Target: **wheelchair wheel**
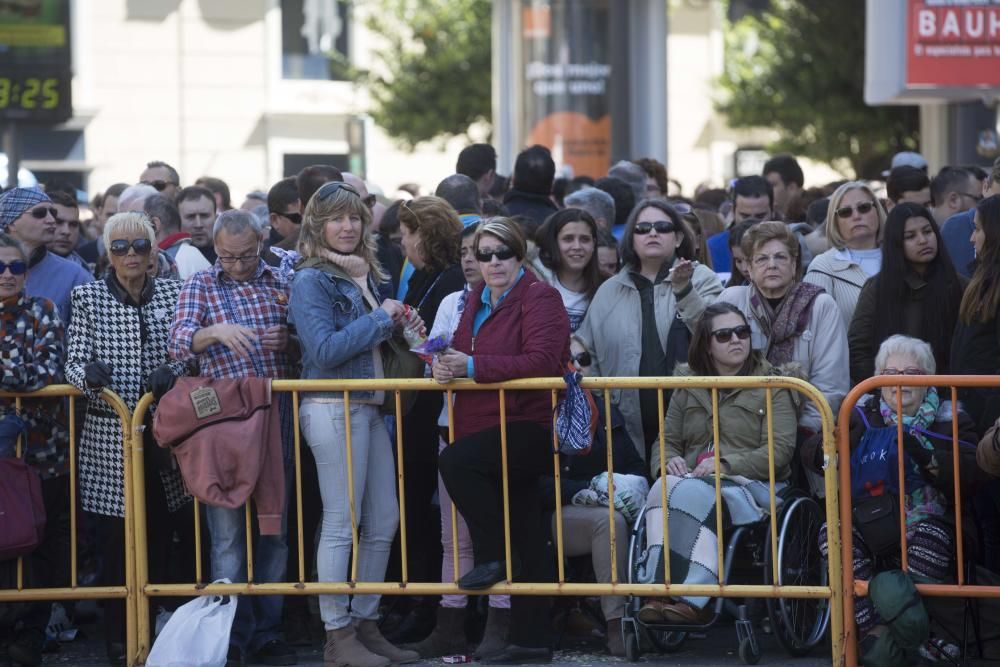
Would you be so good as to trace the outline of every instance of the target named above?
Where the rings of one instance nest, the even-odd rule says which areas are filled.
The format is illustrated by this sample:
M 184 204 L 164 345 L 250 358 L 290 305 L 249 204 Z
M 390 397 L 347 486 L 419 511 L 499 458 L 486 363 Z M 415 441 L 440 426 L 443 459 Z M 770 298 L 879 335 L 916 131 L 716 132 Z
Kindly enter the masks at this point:
M 626 659 L 630 662 L 638 662 L 640 655 L 639 638 L 634 630 L 630 630 L 625 632 L 624 642 Z
M 744 638 L 739 642 L 738 652 L 741 662 L 747 665 L 753 665 L 758 663 L 761 657 L 761 653 L 759 649 L 750 638 Z
M 826 586 L 829 578 L 826 561 L 820 556 L 816 541 L 823 517 L 820 507 L 811 497 L 791 497 L 779 515 L 777 548 L 778 580 L 773 582 L 771 543 L 769 534 L 765 547 L 765 575 L 767 583 L 783 586 Z M 830 600 L 824 599 L 767 598 L 766 604 L 776 637 L 789 654 L 796 657 L 807 655 L 825 636 L 830 617 Z
M 649 635 L 654 645 L 660 653 L 675 653 L 681 649 L 687 637 L 687 633 L 682 631 L 675 631 L 659 630 L 649 629 Z

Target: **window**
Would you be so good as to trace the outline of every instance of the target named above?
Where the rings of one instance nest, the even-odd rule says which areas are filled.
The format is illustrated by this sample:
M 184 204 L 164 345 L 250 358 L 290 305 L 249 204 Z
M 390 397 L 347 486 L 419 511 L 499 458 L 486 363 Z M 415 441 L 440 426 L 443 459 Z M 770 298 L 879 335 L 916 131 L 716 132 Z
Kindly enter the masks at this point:
M 333 80 L 347 80 L 349 65 L 350 12 L 348 0 L 282 0 L 282 70 L 284 79 Z

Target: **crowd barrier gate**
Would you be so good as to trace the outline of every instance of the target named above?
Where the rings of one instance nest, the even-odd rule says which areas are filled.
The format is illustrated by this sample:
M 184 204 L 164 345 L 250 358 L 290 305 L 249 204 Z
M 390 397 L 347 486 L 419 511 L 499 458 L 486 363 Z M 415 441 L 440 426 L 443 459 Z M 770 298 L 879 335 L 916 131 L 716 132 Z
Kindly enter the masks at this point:
M 608 507 L 610 522 L 611 584 L 566 582 L 564 570 L 559 458 L 553 454 L 553 472 L 555 479 L 558 583 L 511 582 L 510 523 L 506 461 L 506 421 L 504 396 L 506 391 L 542 390 L 551 392 L 553 407 L 566 383 L 560 378 L 523 379 L 492 385 L 463 381 L 442 385 L 430 380 L 273 380 L 272 391 L 292 394 L 293 417 L 297 426 L 301 393 L 320 392 L 341 392 L 349 405 L 351 390 L 383 390 L 394 396 L 397 421 L 401 414 L 401 391 L 444 391 L 449 409 L 449 442 L 454 440 L 453 394 L 457 391 L 498 391 L 503 456 L 504 530 L 508 580 L 486 591 L 468 592 L 458 588 L 458 557 L 454 554 L 455 571 L 452 583 L 408 582 L 406 546 L 405 480 L 401 471 L 404 452 L 402 433 L 397 429 L 395 445 L 398 459 L 397 488 L 400 506 L 401 582 L 357 582 L 357 520 L 353 520 L 353 552 L 348 581 L 335 583 L 306 581 L 303 549 L 301 439 L 296 427 L 293 454 L 295 489 L 293 500 L 297 507 L 298 571 L 295 581 L 279 583 L 254 583 L 251 540 L 247 540 L 247 583 L 213 584 L 204 582 L 201 558 L 201 522 L 195 501 L 195 582 L 180 585 L 149 582 L 146 549 L 138 549 L 135 562 L 138 661 L 144 660 L 152 644 L 147 610 L 152 596 L 241 595 L 303 595 L 368 593 L 428 595 L 505 593 L 527 595 L 688 595 L 748 597 L 826 598 L 830 605 L 833 665 L 843 663 L 842 592 L 838 585 L 840 566 L 840 536 L 837 530 L 838 493 L 832 411 L 819 390 L 802 380 L 784 377 L 666 378 L 588 378 L 582 383 L 586 389 L 603 390 L 603 411 L 610 414 L 612 392 L 622 389 L 657 389 L 660 420 L 665 416 L 663 389 L 703 387 L 711 390 L 713 405 L 718 406 L 720 388 L 764 388 L 767 392 L 767 424 L 770 465 L 772 550 L 777 539 L 774 485 L 774 443 L 770 408 L 773 389 L 793 390 L 816 404 L 822 417 L 824 453 L 828 462 L 824 474 L 826 520 L 829 527 L 830 556 L 827 586 L 728 585 L 721 576 L 719 585 L 670 584 L 669 559 L 664 557 L 665 584 L 632 584 L 617 582 L 614 507 Z M 144 545 L 146 534 L 143 439 L 137 433 L 153 398 L 148 394 L 141 399 L 134 412 L 132 436 L 134 531 L 137 544 Z M 716 475 L 718 554 L 721 575 L 723 555 L 721 488 Z M 714 419 L 715 450 L 723 452 L 717 414 Z M 663 512 L 665 551 L 669 549 L 667 512 Z M 353 483 L 349 480 L 347 491 L 353 519 Z M 661 477 L 665 472 L 664 440 L 661 433 Z M 451 510 L 453 536 L 457 530 L 455 506 Z M 351 442 L 347 436 L 347 467 L 350 472 Z M 613 466 L 611 447 L 606 456 L 609 471 Z M 605 420 L 610 443 L 610 419 Z M 772 581 L 778 581 L 776 561 Z M 251 516 L 246 512 L 248 535 Z M 346 430 L 350 434 L 348 409 Z M 612 479 L 609 496 L 614 494 Z
M 884 387 L 950 387 L 950 396 L 943 396 L 941 400 L 950 399 L 953 407 L 958 405 L 958 388 L 997 388 L 996 376 L 918 375 L 880 376 L 867 379 L 857 385 L 848 393 L 840 407 L 838 419 L 837 447 L 840 463 L 839 470 L 840 502 L 841 562 L 848 565 L 853 562 L 852 506 L 849 426 L 851 413 L 860 398 L 872 391 Z M 970 598 L 1000 598 L 1000 586 L 966 584 L 963 533 L 958 437 L 958 417 L 952 419 L 953 484 L 955 503 L 956 584 L 917 584 L 916 589 L 924 596 Z M 852 568 L 844 566 L 842 574 L 843 605 L 845 641 L 845 659 L 848 667 L 855 667 L 858 662 L 854 596 L 868 595 L 868 581 L 854 580 Z M 902 568 L 907 570 L 906 512 L 900 511 L 900 544 Z M 904 457 L 897 455 L 901 497 L 905 495 Z M 902 420 L 897 417 L 897 446 L 901 453 L 903 445 L 903 433 Z M 896 411 L 897 415 L 902 412 L 901 397 L 897 390 Z
M 77 507 L 78 472 L 77 459 L 78 453 L 76 409 L 76 401 L 84 395 L 72 385 L 51 385 L 33 393 L 0 392 L 0 399 L 13 400 L 15 408 L 20 414 L 24 401 L 68 398 L 67 425 L 69 435 L 70 541 L 70 586 L 61 588 L 25 588 L 23 557 L 16 560 L 16 586 L 12 589 L 0 589 L 0 602 L 18 602 L 99 599 L 124 599 L 126 607 L 126 656 L 138 655 L 136 615 L 135 561 L 136 545 L 132 519 L 133 500 L 131 447 L 129 441 L 132 432 L 131 415 L 126 405 L 118 395 L 106 389 L 101 394 L 101 398 L 121 420 L 123 437 L 122 446 L 124 468 L 125 536 L 125 563 L 124 586 L 78 586 L 78 545 L 77 534 L 79 513 Z M 19 437 L 17 448 L 18 457 L 22 455 L 24 437 Z

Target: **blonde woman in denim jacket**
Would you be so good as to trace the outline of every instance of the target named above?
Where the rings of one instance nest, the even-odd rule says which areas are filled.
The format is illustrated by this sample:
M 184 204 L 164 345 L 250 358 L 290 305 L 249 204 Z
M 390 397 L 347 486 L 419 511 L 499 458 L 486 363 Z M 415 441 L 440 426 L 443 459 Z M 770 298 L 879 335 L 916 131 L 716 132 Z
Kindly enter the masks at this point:
M 313 195 L 306 208 L 297 250 L 303 255 L 293 278 L 288 318 L 299 334 L 304 379 L 376 379 L 384 377 L 381 346 L 400 327 L 422 328 L 419 317 L 396 300 L 379 301 L 377 285 L 386 279 L 376 258 L 369 210 L 355 189 L 342 182 L 328 182 Z M 398 524 L 394 467 L 390 439 L 379 410 L 384 397 L 382 391 L 354 391 L 350 397 L 350 429 L 355 518 L 360 528 L 357 561 L 357 581 L 378 582 L 384 579 L 390 549 Z M 316 462 L 323 505 L 323 519 L 317 561 L 320 582 L 347 581 L 352 545 L 352 513 L 349 503 L 346 458 L 345 405 L 341 393 L 314 393 L 302 401 L 300 423 Z M 327 635 L 323 664 L 354 667 L 381 667 L 418 660 L 418 653 L 396 648 L 381 636 L 377 626 L 379 595 L 321 595 L 320 608 Z

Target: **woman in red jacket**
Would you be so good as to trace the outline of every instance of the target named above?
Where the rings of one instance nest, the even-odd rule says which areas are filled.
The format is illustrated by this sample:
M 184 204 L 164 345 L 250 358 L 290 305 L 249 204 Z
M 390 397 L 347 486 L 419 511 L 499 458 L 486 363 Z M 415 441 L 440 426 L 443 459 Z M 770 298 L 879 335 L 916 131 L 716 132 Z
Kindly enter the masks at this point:
M 494 218 L 480 225 L 473 246 L 485 281 L 471 292 L 450 349 L 437 358 L 432 368 L 435 379 L 445 384 L 455 378 L 469 377 L 483 384 L 522 378 L 560 376 L 569 358 L 569 321 L 559 293 L 522 267 L 527 245 L 519 226 L 507 218 Z M 440 453 L 439 467 L 445 486 L 468 525 L 473 544 L 476 567 L 458 580 L 463 589 L 486 589 L 506 578 L 504 537 L 499 395 L 495 392 L 458 391 L 454 405 L 456 441 Z M 506 392 L 506 420 L 511 536 L 512 570 L 515 580 L 534 582 L 546 580 L 550 564 L 545 557 L 546 538 L 537 491 L 538 478 L 552 470 L 552 405 L 549 391 L 529 392 Z M 481 659 L 488 664 L 550 661 L 547 598 L 532 596 L 512 597 L 509 645 Z

